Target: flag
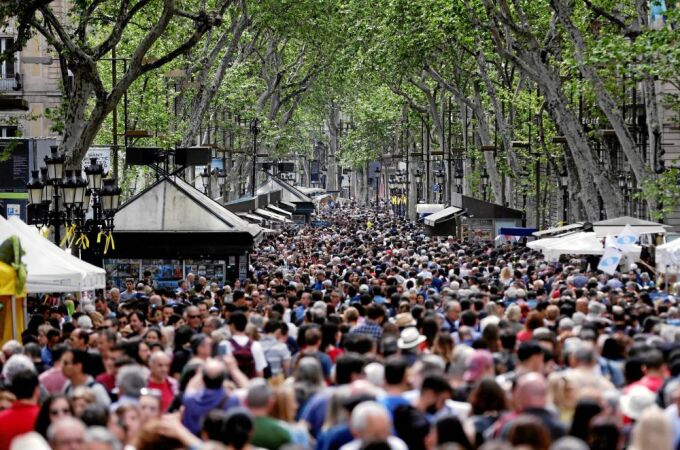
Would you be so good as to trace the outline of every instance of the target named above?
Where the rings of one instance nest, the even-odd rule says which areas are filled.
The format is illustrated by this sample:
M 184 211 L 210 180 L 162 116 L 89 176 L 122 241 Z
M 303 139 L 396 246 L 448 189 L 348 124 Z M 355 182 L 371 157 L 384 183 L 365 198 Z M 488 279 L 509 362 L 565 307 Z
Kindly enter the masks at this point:
M 638 239 L 638 234 L 635 233 L 630 225 L 626 225 L 619 235 L 614 239 L 614 247 L 622 251 L 632 250 L 635 246 L 635 243 Z
M 622 258 L 622 253 L 619 249 L 615 248 L 607 248 L 604 253 L 597 268 L 601 271 L 610 275 L 613 275 L 616 271 L 619 264 Z

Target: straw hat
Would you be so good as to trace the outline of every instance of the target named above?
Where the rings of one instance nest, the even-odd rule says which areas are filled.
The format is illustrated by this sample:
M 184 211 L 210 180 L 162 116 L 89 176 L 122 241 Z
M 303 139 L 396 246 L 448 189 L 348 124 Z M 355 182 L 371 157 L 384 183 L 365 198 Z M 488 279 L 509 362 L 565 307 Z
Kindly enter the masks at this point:
M 398 347 L 402 349 L 411 349 L 419 345 L 426 340 L 425 336 L 421 335 L 415 327 L 408 327 L 403 330 L 398 341 Z

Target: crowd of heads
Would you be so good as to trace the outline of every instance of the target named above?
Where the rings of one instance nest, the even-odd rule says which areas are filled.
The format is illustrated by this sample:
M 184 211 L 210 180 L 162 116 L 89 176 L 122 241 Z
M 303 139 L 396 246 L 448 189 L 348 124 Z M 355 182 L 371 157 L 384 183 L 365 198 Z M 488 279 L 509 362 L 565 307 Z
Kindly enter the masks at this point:
M 644 265 L 633 265 L 611 276 L 596 271 L 597 261 L 575 255 L 552 262 L 521 244 L 429 236 L 421 226 L 385 212 L 340 208 L 320 213 L 322 227 L 304 226 L 286 229 L 260 243 L 251 255 L 248 278 L 226 283 L 190 274 L 172 289 L 158 287 L 151 272 L 89 298 L 69 296 L 34 299 L 23 339 L 4 343 L 1 356 L 0 413 L 0 450 L 11 449 L 229 449 L 535 449 L 662 450 L 680 448 L 680 317 L 673 279 L 660 280 Z

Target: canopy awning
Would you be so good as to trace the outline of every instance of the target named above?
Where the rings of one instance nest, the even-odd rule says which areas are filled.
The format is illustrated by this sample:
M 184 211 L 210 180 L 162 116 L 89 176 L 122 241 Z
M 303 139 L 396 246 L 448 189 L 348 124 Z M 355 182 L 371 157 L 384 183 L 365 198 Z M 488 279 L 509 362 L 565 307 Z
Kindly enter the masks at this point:
M 550 228 L 545 230 L 535 231 L 532 235 L 538 238 L 541 238 L 546 236 L 557 235 L 571 231 L 579 229 L 583 226 L 583 222 L 577 222 L 575 223 L 557 227 Z
M 451 220 L 460 215 L 465 213 L 465 209 L 451 206 L 431 214 L 424 218 L 424 224 L 433 227 L 442 222 L 446 221 Z
M 261 217 L 253 214 L 245 213 L 237 213 L 238 216 L 252 223 L 258 224 L 258 225 L 263 223 L 265 219 Z
M 499 235 L 514 236 L 530 236 L 538 230 L 535 228 L 509 227 L 501 227 L 498 233 Z
M 656 247 L 656 257 L 655 259 L 657 270 L 662 273 L 675 273 L 680 272 L 680 239 L 676 239 Z
M 619 235 L 626 226 L 626 225 L 630 225 L 632 229 L 631 232 L 638 235 L 649 234 L 665 234 L 670 226 L 629 216 L 624 216 L 605 220 L 593 223 L 593 230 L 597 235 L 599 237 L 614 236 Z
M 293 203 L 292 203 L 285 201 L 281 201 L 280 200 L 279 205 L 290 209 L 294 211 L 296 207 L 297 206 Z
M 267 219 L 283 223 L 291 223 L 291 220 L 290 220 L 283 216 L 277 214 L 265 209 L 264 209 L 259 208 L 254 211 L 254 214 L 261 216 Z
M 442 204 L 417 204 L 416 207 L 416 213 L 419 214 L 432 214 L 440 211 L 444 209 L 446 207 Z
M 287 218 L 292 218 L 292 213 L 284 210 L 275 206 L 270 204 L 265 208 L 277 214 Z
M 541 251 L 545 256 L 547 260 L 554 261 L 558 260 L 563 255 L 603 255 L 605 251 L 603 239 L 597 236 L 596 232 L 576 232 L 576 233 L 554 238 L 541 239 L 527 244 L 527 247 Z M 629 251 L 625 254 L 634 260 L 638 260 L 641 252 L 641 247 L 636 245 Z
M 18 236 L 25 254 L 23 260 L 27 267 L 27 281 L 26 285 L 28 293 L 75 292 L 105 287 L 105 270 L 87 263 L 64 251 L 16 218 L 13 218 L 9 221 L 0 216 L 0 243 L 11 236 Z

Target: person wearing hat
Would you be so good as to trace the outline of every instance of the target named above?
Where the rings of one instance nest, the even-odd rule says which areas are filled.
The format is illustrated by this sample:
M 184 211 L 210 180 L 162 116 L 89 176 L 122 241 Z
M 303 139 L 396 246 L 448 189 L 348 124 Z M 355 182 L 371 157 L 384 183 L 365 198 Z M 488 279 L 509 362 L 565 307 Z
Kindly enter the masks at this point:
M 415 326 L 405 328 L 400 334 L 400 338 L 398 340 L 398 347 L 400 350 L 401 355 L 405 357 L 408 363 L 409 367 L 413 365 L 417 359 L 419 352 L 419 346 L 427 340 L 426 336 L 420 334 Z

